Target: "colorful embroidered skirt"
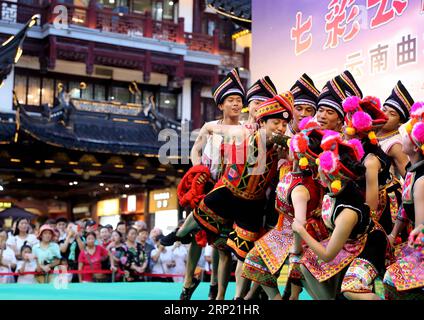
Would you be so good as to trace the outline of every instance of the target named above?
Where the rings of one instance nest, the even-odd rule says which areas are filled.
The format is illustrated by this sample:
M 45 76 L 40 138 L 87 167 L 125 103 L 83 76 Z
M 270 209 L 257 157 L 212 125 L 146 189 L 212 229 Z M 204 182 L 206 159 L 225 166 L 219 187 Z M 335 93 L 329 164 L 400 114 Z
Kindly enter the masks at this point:
M 362 251 L 364 249 L 367 238 L 367 235 L 365 235 L 360 238 L 356 240 L 347 242 L 342 249 L 337 255 L 334 259 L 329 262 L 325 262 L 319 258 L 309 247 L 305 252 L 301 260 L 301 264 L 303 264 L 319 282 L 325 281 L 331 278 L 346 268 Z M 326 248 L 328 244 L 330 239 L 327 239 L 323 241 L 320 243 Z
M 319 259 L 313 251 L 309 249 L 305 252 L 301 262 L 311 273 L 318 281 L 322 282 L 330 279 L 346 269 L 341 286 L 341 292 L 366 293 L 374 292 L 374 283 L 377 276 L 383 274 L 388 261 L 391 261 L 391 248 L 386 235 L 382 227 L 376 222 L 370 232 L 356 240 L 347 242 L 342 249 L 333 260 L 329 262 L 325 262 Z M 329 239 L 327 239 L 321 243 L 327 247 Z
M 424 260 L 423 253 L 419 250 L 410 247 L 404 242 L 398 249 L 396 253 L 398 260 L 387 268 L 384 278 L 385 292 L 389 299 L 424 299 Z
M 277 282 L 278 275 L 289 254 L 294 241 L 293 232 L 291 226 L 293 221 L 293 217 L 286 214 L 280 214 L 276 228 L 272 229 L 257 241 L 255 243 L 255 247 L 247 256 L 244 262 L 242 276 L 258 283 L 269 286 L 275 287 Z M 319 217 L 314 217 L 307 220 L 306 228 L 311 235 L 319 241 L 329 236 L 322 221 Z M 289 278 L 294 278 L 299 280 L 301 278 L 300 269 L 294 265 L 289 267 Z M 276 281 L 272 282 L 270 276 L 274 277 Z
M 277 282 L 278 274 L 271 274 L 268 268 L 261 257 L 256 247 L 254 247 L 247 255 L 244 261 L 242 269 L 242 277 L 246 278 L 255 282 L 262 285 L 274 288 L 278 286 Z

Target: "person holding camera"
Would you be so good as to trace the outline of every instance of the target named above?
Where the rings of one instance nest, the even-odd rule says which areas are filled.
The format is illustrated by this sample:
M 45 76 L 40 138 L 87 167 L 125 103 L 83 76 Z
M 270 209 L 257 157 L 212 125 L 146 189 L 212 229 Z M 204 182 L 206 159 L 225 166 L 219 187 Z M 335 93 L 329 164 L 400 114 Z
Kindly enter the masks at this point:
M 160 245 L 160 240 L 165 236 L 160 235 L 156 237 L 156 248 L 151 253 L 151 258 L 153 266 L 152 267 L 152 273 L 160 275 L 167 274 L 171 273 L 173 269 L 176 265 L 173 254 L 172 250 L 167 248 L 161 244 Z M 157 282 L 173 282 L 172 277 L 152 277 L 152 281 Z
M 67 258 L 69 270 L 78 270 L 78 259 L 80 252 L 84 250 L 85 246 L 82 237 L 82 231 L 78 230 L 78 226 L 73 223 L 69 223 L 66 229 L 66 238 L 59 241 L 60 249 L 62 255 Z M 78 282 L 78 276 L 74 274 L 72 282 Z

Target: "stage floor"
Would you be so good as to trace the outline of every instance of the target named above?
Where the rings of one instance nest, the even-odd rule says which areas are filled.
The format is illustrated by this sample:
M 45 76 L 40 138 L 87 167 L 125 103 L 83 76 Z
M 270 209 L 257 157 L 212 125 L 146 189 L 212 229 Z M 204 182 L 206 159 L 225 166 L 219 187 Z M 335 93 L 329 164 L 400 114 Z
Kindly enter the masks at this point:
M 4 284 L 0 285 L 0 300 L 178 300 L 182 287 L 182 283 L 138 282 L 140 283 L 71 283 L 65 288 L 52 284 L 37 284 L 33 285 L 17 284 Z M 192 300 L 207 300 L 209 288 L 209 283 L 202 282 L 193 295 Z M 230 282 L 227 290 L 226 299 L 229 300 L 234 297 L 235 287 L 235 282 Z M 311 300 L 311 298 L 304 290 L 301 294 L 301 300 Z M 284 292 L 284 287 L 280 286 L 280 292 Z

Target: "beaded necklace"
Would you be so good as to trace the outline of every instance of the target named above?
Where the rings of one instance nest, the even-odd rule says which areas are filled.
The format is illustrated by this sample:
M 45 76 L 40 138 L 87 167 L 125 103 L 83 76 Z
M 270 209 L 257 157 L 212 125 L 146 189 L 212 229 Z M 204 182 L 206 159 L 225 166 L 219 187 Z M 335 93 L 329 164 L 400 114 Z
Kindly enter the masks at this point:
M 395 130 L 390 132 L 386 134 L 380 135 L 382 136 L 377 136 L 377 138 L 380 142 L 383 141 L 384 141 L 398 134 L 399 133 L 398 129 Z

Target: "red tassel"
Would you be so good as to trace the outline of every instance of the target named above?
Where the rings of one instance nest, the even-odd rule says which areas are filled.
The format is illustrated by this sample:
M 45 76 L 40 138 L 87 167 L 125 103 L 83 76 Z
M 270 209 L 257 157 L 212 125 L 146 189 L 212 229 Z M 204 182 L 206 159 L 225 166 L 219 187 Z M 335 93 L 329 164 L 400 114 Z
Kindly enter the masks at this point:
M 208 241 L 207 236 L 207 234 L 205 230 L 200 230 L 202 231 L 197 232 L 195 236 L 195 239 L 197 243 L 200 247 L 205 247 Z

